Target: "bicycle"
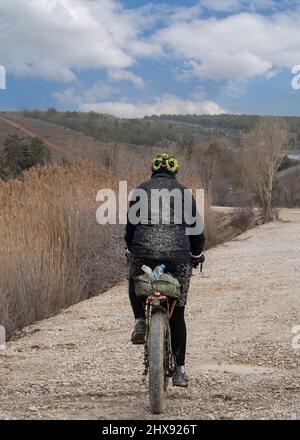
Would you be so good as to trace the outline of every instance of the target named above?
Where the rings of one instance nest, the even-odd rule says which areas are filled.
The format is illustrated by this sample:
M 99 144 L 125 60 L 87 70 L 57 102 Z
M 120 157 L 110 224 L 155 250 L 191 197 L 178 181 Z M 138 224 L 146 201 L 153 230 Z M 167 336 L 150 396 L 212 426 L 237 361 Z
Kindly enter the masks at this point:
M 150 409 L 152 413 L 157 414 L 163 412 L 165 394 L 169 380 L 174 375 L 176 363 L 171 344 L 171 334 L 169 322 L 175 307 L 176 301 L 180 294 L 180 286 L 178 280 L 168 274 L 164 274 L 163 282 L 172 287 L 171 290 L 161 286 L 162 293 L 158 288 L 160 281 L 151 282 L 145 273 L 135 279 L 141 283 L 138 291 L 136 283 L 136 295 L 145 297 L 146 335 L 144 349 L 144 364 L 145 368 L 143 374 L 146 378 L 149 372 L 149 395 Z M 201 262 L 200 271 L 201 273 L 204 259 Z
M 149 395 L 150 409 L 153 414 L 158 414 L 163 411 L 165 394 L 169 380 L 173 376 L 175 369 L 175 358 L 172 352 L 171 341 L 171 335 L 169 321 L 172 315 L 175 305 L 175 301 L 157 291 L 147 297 L 146 304 L 146 341 L 144 347 L 144 363 L 145 367 L 144 374 L 145 378 L 149 372 Z

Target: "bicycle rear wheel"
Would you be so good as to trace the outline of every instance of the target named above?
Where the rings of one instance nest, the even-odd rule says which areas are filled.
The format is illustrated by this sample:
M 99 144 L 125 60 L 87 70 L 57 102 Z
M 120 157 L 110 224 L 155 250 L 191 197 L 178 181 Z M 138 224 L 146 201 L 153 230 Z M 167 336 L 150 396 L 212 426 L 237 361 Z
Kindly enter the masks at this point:
M 165 350 L 165 341 L 167 328 L 166 325 L 165 316 L 162 312 L 158 311 L 152 315 L 150 324 L 149 339 L 149 389 L 150 409 L 152 413 L 157 414 L 161 413 L 163 410 L 163 404 L 165 384 L 165 368 L 164 364 Z

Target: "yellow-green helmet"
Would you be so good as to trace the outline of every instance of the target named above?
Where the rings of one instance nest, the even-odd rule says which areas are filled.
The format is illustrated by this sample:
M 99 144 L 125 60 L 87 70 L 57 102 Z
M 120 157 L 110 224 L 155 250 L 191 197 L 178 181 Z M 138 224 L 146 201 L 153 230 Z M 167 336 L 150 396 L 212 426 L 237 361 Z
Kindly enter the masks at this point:
M 175 156 L 172 155 L 168 153 L 161 153 L 163 154 L 158 154 L 153 157 L 152 161 L 152 165 L 151 169 L 153 173 L 166 170 L 175 175 L 177 173 L 179 168 L 179 164 Z

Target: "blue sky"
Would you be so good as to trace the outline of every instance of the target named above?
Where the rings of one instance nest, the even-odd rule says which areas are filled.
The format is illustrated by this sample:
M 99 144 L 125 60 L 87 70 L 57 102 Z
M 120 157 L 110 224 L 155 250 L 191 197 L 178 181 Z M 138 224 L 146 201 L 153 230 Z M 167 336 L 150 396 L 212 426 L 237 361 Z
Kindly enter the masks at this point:
M 292 67 L 300 64 L 300 0 L 200 0 L 173 1 L 119 0 L 12 0 L 0 3 L 0 64 L 6 68 L 6 90 L 1 89 L 0 77 L 0 110 L 45 109 L 52 107 L 62 110 L 70 109 L 108 113 L 123 117 L 142 117 L 150 114 L 173 113 L 235 113 L 300 115 L 300 88 L 292 88 Z

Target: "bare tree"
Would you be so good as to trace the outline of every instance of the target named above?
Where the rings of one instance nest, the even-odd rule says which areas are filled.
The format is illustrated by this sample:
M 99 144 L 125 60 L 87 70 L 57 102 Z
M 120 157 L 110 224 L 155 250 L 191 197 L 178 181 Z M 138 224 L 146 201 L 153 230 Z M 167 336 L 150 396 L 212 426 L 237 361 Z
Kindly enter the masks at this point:
M 246 187 L 250 189 L 255 196 L 261 208 L 264 221 L 267 222 L 273 220 L 272 198 L 273 194 L 277 171 L 283 159 L 288 139 L 288 128 L 286 123 L 282 118 L 276 117 L 262 117 L 255 129 L 250 133 L 247 144 L 242 153 L 241 170 L 242 178 Z
M 195 141 L 192 135 L 185 135 L 180 138 L 177 143 L 176 150 L 176 154 L 180 159 L 182 163 L 189 160 L 192 156 L 195 145 Z
M 104 162 L 104 166 L 109 169 L 114 171 L 116 170 L 116 166 L 118 162 L 119 148 L 118 144 L 107 144 L 106 147 L 103 152 L 104 157 L 103 158 Z

